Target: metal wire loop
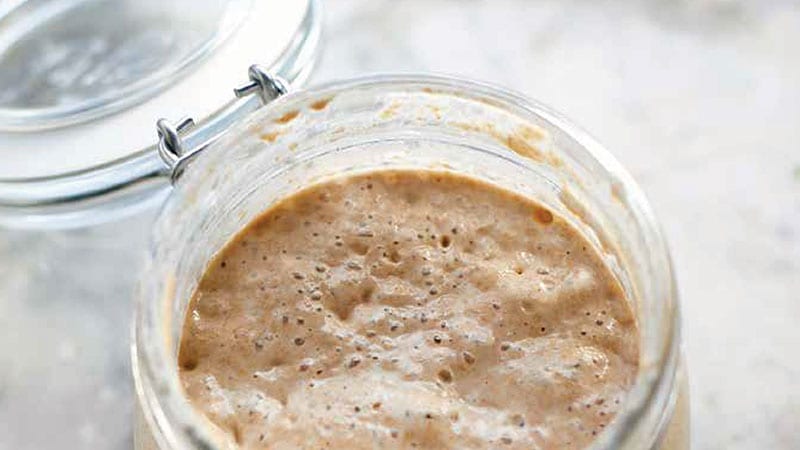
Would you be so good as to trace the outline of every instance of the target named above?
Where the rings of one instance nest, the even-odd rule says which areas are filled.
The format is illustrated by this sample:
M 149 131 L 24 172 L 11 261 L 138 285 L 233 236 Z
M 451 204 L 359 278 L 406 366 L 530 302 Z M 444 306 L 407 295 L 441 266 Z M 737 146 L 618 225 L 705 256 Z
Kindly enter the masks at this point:
M 157 121 L 157 130 L 159 139 L 158 148 L 158 154 L 171 170 L 184 154 L 183 142 L 181 134 L 195 125 L 192 118 L 185 118 L 179 121 L 177 125 L 163 118 Z
M 234 89 L 236 97 L 241 98 L 252 94 L 256 92 L 264 105 L 287 93 L 288 89 L 286 82 L 279 77 L 271 74 L 258 65 L 251 65 L 248 71 L 249 77 L 251 81 L 247 85 Z
M 189 160 L 205 148 L 222 133 L 218 130 L 210 133 L 209 129 L 213 126 L 220 127 L 226 124 L 220 120 L 213 124 L 203 122 L 196 132 L 210 134 L 210 138 L 199 141 L 191 135 L 187 137 L 188 144 L 183 142 L 186 132 L 195 127 L 195 122 L 190 118 L 184 118 L 176 124 L 165 119 L 157 120 L 158 144 L 158 153 L 170 174 L 173 183 L 179 178 Z M 288 85 L 282 78 L 272 75 L 257 65 L 253 65 L 249 69 L 250 84 L 234 89 L 236 97 L 241 98 L 257 93 L 262 107 L 288 92 Z

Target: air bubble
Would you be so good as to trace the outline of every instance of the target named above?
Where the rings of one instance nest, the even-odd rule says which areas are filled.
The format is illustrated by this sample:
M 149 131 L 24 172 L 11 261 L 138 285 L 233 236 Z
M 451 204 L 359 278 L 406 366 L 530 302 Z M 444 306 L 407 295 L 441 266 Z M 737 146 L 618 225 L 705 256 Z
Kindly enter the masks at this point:
M 477 361 L 476 360 L 475 356 L 471 353 L 467 351 L 462 352 L 462 356 L 464 360 L 467 364 L 473 364 Z

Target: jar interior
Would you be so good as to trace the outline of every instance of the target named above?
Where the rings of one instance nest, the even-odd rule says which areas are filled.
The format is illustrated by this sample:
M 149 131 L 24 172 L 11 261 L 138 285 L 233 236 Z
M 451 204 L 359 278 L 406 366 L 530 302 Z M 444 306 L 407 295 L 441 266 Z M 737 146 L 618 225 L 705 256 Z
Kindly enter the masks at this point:
M 585 235 L 617 276 L 634 305 L 641 334 L 640 374 L 620 416 L 596 441 L 597 448 L 622 448 L 656 442 L 669 406 L 672 354 L 677 337 L 675 301 L 668 255 L 642 195 L 618 164 L 590 138 L 549 110 L 514 95 L 480 85 L 435 78 L 381 78 L 321 88 L 283 98 L 251 117 L 192 163 L 158 222 L 147 277 L 143 285 L 137 340 L 140 350 L 138 363 L 145 369 L 139 384 L 162 383 L 150 396 L 144 393 L 153 423 L 161 430 L 180 424 L 198 424 L 197 415 L 180 395 L 175 360 L 187 304 L 209 261 L 239 230 L 274 203 L 305 186 L 330 178 L 383 169 L 416 169 L 452 172 L 477 178 L 537 200 L 573 224 Z M 220 441 L 201 425 L 188 438 L 208 442 Z M 180 441 L 179 433 L 166 439 Z

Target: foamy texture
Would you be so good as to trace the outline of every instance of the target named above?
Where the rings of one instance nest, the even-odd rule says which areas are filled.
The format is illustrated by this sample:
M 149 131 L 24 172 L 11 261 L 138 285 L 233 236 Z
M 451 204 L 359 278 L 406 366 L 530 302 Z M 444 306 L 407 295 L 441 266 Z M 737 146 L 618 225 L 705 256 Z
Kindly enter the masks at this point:
M 235 237 L 210 265 L 191 302 L 184 329 L 179 360 L 182 381 L 190 400 L 239 445 L 248 448 L 584 448 L 612 420 L 638 369 L 638 332 L 630 306 L 613 275 L 581 235 L 563 220 L 532 201 L 476 180 L 446 173 L 385 170 L 312 186 L 277 204 Z

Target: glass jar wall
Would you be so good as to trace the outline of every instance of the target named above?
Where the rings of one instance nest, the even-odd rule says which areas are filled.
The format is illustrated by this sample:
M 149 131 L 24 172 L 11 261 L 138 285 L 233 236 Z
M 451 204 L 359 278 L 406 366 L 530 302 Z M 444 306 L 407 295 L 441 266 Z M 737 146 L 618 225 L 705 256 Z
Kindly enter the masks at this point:
M 472 176 L 537 199 L 554 210 L 583 232 L 611 267 L 634 302 L 641 333 L 640 373 L 620 415 L 596 440 L 595 448 L 686 448 L 688 441 L 685 389 L 681 364 L 678 304 L 668 252 L 645 199 L 624 170 L 601 146 L 558 114 L 518 96 L 492 87 L 448 78 L 420 77 L 374 77 L 329 85 L 283 97 L 236 126 L 234 130 L 191 162 L 157 221 L 138 300 L 133 361 L 141 421 L 137 428 L 137 448 L 221 448 L 231 444 L 214 432 L 184 398 L 178 381 L 176 354 L 187 303 L 209 260 L 233 235 L 269 205 L 318 179 L 384 168 L 435 168 Z

